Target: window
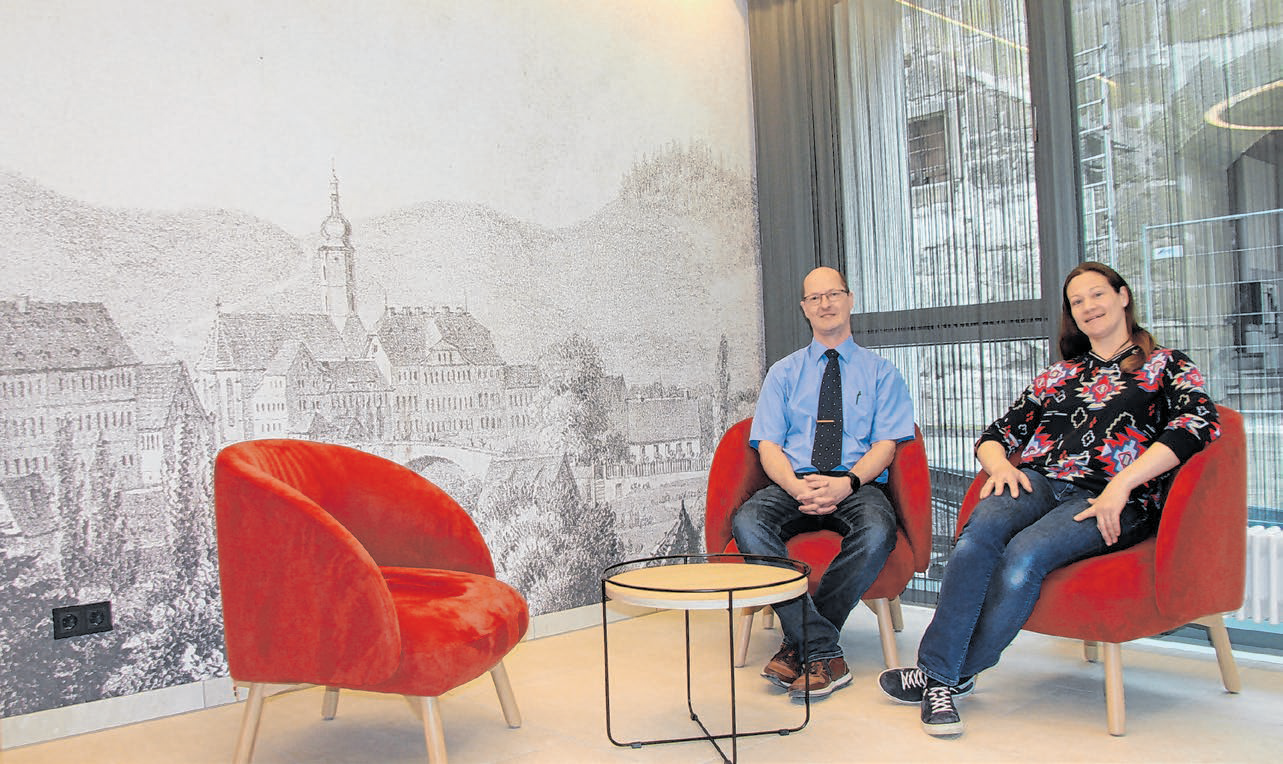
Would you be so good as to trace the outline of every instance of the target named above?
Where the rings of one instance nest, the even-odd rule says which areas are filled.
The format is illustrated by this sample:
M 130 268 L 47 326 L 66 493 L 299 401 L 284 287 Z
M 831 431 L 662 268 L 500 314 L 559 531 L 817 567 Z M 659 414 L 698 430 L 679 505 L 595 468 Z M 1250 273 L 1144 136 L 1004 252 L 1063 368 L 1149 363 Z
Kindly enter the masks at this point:
M 1243 413 L 1247 430 L 1249 525 L 1283 525 L 1283 337 L 1280 333 L 1280 298 L 1283 294 L 1283 84 L 1283 17 L 1276 4 L 1233 0 L 1211 2 L 1137 0 L 1127 3 L 1071 3 L 1085 253 L 1126 273 L 1137 293 L 1144 324 L 1161 343 L 1186 350 L 1204 372 L 1212 398 Z M 1283 644 L 1283 628 L 1230 620 L 1231 628 L 1258 632 L 1234 637 L 1235 644 Z
M 922 117 L 911 118 L 907 125 L 907 145 L 910 186 L 923 186 L 947 180 L 948 168 L 946 154 L 946 144 L 944 114 L 941 112 Z

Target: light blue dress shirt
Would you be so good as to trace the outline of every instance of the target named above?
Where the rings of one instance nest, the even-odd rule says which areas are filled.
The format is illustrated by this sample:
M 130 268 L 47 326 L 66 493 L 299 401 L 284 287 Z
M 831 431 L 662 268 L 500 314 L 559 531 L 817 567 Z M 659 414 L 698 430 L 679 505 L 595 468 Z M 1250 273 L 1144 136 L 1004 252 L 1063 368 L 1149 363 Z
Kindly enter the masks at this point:
M 843 433 L 842 462 L 837 469 L 849 471 L 869 450 L 874 442 L 882 440 L 903 441 L 913 439 L 915 435 L 912 405 L 905 382 L 899 372 L 890 361 L 858 345 L 849 338 L 838 346 L 843 395 Z M 755 449 L 763 440 L 779 444 L 797 474 L 817 471 L 811 463 L 820 385 L 826 364 L 825 346 L 813 340 L 811 344 L 777 361 L 768 371 L 760 392 L 750 433 L 750 445 Z M 885 482 L 888 474 L 884 471 L 875 482 Z

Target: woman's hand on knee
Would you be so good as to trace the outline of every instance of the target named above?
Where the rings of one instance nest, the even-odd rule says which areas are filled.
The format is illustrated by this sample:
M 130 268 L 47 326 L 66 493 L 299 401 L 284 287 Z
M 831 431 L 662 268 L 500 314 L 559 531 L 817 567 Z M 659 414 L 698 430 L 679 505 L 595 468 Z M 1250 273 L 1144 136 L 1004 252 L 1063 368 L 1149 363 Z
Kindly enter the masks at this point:
M 1021 486 L 1027 492 L 1032 491 L 1032 486 L 1028 476 L 1018 469 L 1008 463 L 1005 468 L 1001 467 L 996 468 L 983 485 L 979 498 L 983 499 L 993 495 L 1002 495 L 1004 491 L 1009 489 L 1012 498 L 1018 497 Z

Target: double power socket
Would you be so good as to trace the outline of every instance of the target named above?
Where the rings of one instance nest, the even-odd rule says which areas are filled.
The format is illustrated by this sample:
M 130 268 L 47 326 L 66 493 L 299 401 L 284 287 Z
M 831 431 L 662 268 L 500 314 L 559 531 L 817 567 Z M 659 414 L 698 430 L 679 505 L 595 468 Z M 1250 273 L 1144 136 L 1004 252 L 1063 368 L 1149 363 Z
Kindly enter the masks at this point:
M 52 614 L 53 639 L 60 639 L 113 630 L 110 601 L 54 608 Z

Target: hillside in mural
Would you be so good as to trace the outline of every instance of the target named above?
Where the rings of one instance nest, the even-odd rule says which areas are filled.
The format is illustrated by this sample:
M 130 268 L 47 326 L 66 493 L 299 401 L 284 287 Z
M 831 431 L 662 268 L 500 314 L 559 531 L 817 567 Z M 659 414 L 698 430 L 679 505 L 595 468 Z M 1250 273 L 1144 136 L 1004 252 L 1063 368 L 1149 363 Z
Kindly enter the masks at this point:
M 621 183 L 619 196 L 593 216 L 568 228 L 548 229 L 503 215 L 485 206 L 444 201 L 428 202 L 372 219 L 353 221 L 357 300 L 362 318 L 373 323 L 385 306 L 464 305 L 490 329 L 501 352 L 514 361 L 530 361 L 571 326 L 600 343 L 612 368 L 631 377 L 645 375 L 673 382 L 695 369 L 710 373 L 718 339 L 701 331 L 707 324 L 723 327 L 733 348 L 755 349 L 760 333 L 755 304 L 758 278 L 753 189 L 746 175 L 728 170 L 705 148 L 671 146 L 641 160 Z M 63 197 L 31 180 L 0 169 L 0 214 L 10 223 L 0 255 L 22 265 L 9 273 L 5 296 L 98 301 L 107 306 L 133 347 L 146 360 L 177 358 L 194 364 L 219 308 L 234 312 L 311 312 L 321 310 L 315 259 L 317 236 L 299 241 L 272 223 L 232 210 L 194 210 L 178 214 L 104 209 Z M 738 376 L 752 374 L 760 362 L 754 351 L 734 353 L 730 363 Z M 327 204 L 318 192 L 318 226 Z

